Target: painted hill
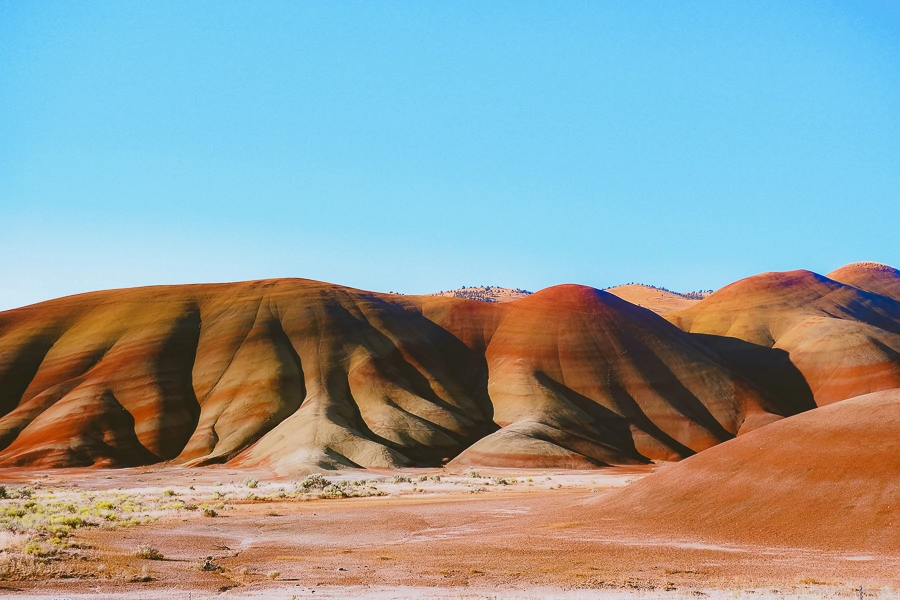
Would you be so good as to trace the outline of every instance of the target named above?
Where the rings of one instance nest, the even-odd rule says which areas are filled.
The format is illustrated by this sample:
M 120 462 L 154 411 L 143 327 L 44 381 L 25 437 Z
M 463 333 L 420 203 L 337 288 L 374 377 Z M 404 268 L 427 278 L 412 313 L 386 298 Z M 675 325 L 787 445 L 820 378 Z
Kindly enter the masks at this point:
M 787 403 L 793 402 L 797 412 L 814 402 L 819 406 L 875 391 L 900 387 L 900 301 L 803 270 L 780 273 L 767 273 L 744 279 L 723 288 L 692 307 L 668 317 L 676 325 L 694 334 L 743 374 Z
M 639 284 L 629 284 L 608 288 L 606 291 L 636 305 L 646 308 L 662 315 L 674 313 L 685 309 L 695 304 L 707 296 L 711 292 L 696 292 L 683 294 L 649 285 Z
M 389 467 L 445 463 L 520 466 L 589 466 L 682 458 L 795 411 L 779 405 L 725 365 L 715 353 L 657 315 L 604 292 L 579 286 L 557 286 L 511 303 L 485 303 L 456 298 L 378 294 L 313 281 L 293 279 L 210 285 L 168 286 L 107 291 L 74 296 L 0 313 L 0 466 L 140 465 L 161 461 L 265 465 L 283 473 L 340 466 Z
M 771 405 L 746 382 L 721 368 L 708 350 L 658 316 L 607 293 L 580 286 L 557 286 L 502 306 L 496 328 L 492 328 L 485 353 L 490 375 L 488 389 L 494 408 L 494 420 L 503 428 L 476 443 L 454 460 L 454 464 L 532 465 L 582 467 L 604 463 L 620 463 L 635 450 L 641 456 L 656 459 L 678 459 L 778 418 L 783 411 Z
M 829 273 L 827 277 L 835 281 L 860 288 L 867 291 L 883 295 L 900 301 L 900 271 L 890 266 L 872 262 L 861 262 L 847 265 Z
M 438 292 L 430 295 L 435 296 L 461 298 L 478 301 L 496 303 L 503 302 L 508 302 L 522 298 L 532 294 L 532 292 L 516 288 L 508 288 L 493 286 L 477 286 L 475 287 L 465 287 L 452 290 Z
M 628 487 L 591 501 L 597 520 L 607 516 L 627 522 L 633 528 L 655 536 L 683 534 L 769 546 L 813 547 L 855 550 L 862 554 L 900 548 L 900 529 L 892 524 L 900 521 L 900 465 L 900 389 L 864 395 L 786 419 L 723 444 L 655 473 Z

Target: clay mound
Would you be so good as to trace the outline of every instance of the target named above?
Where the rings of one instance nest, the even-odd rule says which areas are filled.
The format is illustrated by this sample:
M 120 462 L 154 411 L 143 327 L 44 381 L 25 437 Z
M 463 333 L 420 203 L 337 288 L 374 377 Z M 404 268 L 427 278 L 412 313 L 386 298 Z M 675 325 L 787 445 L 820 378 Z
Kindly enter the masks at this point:
M 833 271 L 827 275 L 830 279 L 868 291 L 887 296 L 900 302 L 900 271 L 887 265 L 871 262 L 860 262 L 850 264 Z
M 675 460 L 706 448 L 788 413 L 768 402 L 746 381 L 721 366 L 707 349 L 653 313 L 593 288 L 570 285 L 549 288 L 524 299 L 501 306 L 502 316 L 484 351 L 490 375 L 488 389 L 494 408 L 494 421 L 503 429 L 479 441 L 452 462 L 456 465 L 524 466 L 530 464 L 553 467 L 595 464 L 620 464 L 645 458 Z M 522 458 L 540 455 L 544 458 Z
M 623 489 L 590 501 L 599 511 L 595 518 L 619 518 L 633 527 L 660 536 L 674 533 L 705 536 L 763 545 L 847 548 L 863 551 L 900 550 L 900 530 L 892 523 L 900 521 L 900 390 L 890 390 L 869 394 L 794 416 L 725 443 L 675 465 L 671 465 Z
M 461 298 L 485 302 L 495 303 L 508 302 L 522 298 L 532 294 L 532 292 L 516 288 L 508 288 L 493 286 L 479 286 L 475 287 L 467 287 L 434 293 L 432 296 Z
M 0 465 L 74 466 L 107 464 L 117 466 L 171 460 L 198 464 L 230 461 L 255 444 L 257 462 L 297 459 L 311 466 L 398 466 L 435 463 L 456 454 L 493 429 L 483 358 L 406 304 L 386 301 L 383 296 L 304 280 L 277 280 L 221 285 L 156 287 L 83 295 L 4 313 L 0 350 Z M 290 452 L 271 456 L 263 451 L 288 435 Z
M 682 458 L 793 411 L 774 404 L 741 377 L 719 363 L 717 355 L 653 313 L 591 288 L 562 286 L 510 303 L 484 303 L 454 298 L 384 295 L 306 280 L 272 280 L 230 284 L 152 287 L 85 294 L 0 313 L 0 466 L 126 466 L 164 461 L 265 466 L 284 473 L 314 468 L 432 466 L 456 458 L 459 463 L 575 466 L 644 462 L 653 458 Z
M 639 284 L 628 284 L 610 288 L 605 291 L 622 299 L 662 315 L 674 313 L 685 309 L 699 302 L 705 294 L 696 293 L 689 296 L 673 292 L 660 288 Z
M 741 280 L 718 291 L 694 306 L 668 317 L 676 325 L 696 335 L 743 374 L 785 402 L 794 402 L 797 412 L 813 401 L 819 406 L 874 391 L 900 387 L 900 302 L 808 271 L 793 271 L 782 273 L 768 273 Z

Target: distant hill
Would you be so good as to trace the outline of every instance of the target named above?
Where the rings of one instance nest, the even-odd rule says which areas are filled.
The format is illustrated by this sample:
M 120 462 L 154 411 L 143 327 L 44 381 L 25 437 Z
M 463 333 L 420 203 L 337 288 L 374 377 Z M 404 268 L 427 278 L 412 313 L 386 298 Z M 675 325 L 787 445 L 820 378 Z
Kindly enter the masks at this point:
M 606 289 L 606 291 L 620 298 L 663 315 L 680 311 L 688 308 L 711 294 L 712 290 L 705 290 L 697 292 L 678 293 L 665 288 L 642 284 L 631 283 Z
M 465 287 L 457 289 L 438 292 L 430 295 L 435 296 L 462 298 L 484 302 L 500 303 L 507 302 L 523 298 L 532 294 L 532 292 L 516 288 L 517 289 L 492 286 L 479 286 L 475 287 Z
M 577 285 L 559 285 L 536 292 L 489 286 L 466 288 L 429 296 L 374 293 L 311 280 L 291 279 L 109 290 L 67 297 L 0 313 L 0 467 L 124 467 L 166 462 L 196 466 L 220 463 L 298 474 L 325 468 L 469 467 L 578 468 L 677 460 L 793 415 L 875 391 L 900 390 L 900 299 L 884 295 L 900 287 L 900 272 L 880 264 L 847 265 L 833 273 L 853 285 L 807 271 L 759 274 L 731 284 L 706 297 L 633 284 L 604 291 Z M 662 317 L 637 304 L 670 311 L 662 302 L 689 302 L 689 307 Z M 826 412 L 839 422 L 856 412 Z M 851 434 L 841 444 L 858 443 Z

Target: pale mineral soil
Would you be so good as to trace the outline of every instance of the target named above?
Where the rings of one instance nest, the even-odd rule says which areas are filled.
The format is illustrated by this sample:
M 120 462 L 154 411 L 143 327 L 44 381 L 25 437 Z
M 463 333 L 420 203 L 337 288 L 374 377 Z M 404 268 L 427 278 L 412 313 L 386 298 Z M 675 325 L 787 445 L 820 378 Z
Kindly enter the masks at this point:
M 892 598 L 900 584 L 900 556 L 873 554 L 861 549 L 829 550 L 807 547 L 766 547 L 730 542 L 726 531 L 717 537 L 674 537 L 658 535 L 623 518 L 595 518 L 597 499 L 648 474 L 653 466 L 589 471 L 481 470 L 449 472 L 445 469 L 392 471 L 356 470 L 323 473 L 345 495 L 379 493 L 385 496 L 320 498 L 320 491 L 296 485 L 304 478 L 277 478 L 265 472 L 213 467 L 190 469 L 171 467 L 106 470 L 1 471 L 0 480 L 11 491 L 27 484 L 33 492 L 31 501 L 107 507 L 90 513 L 105 515 L 97 526 L 80 527 L 71 534 L 66 551 L 45 560 L 47 577 L 0 581 L 0 596 L 16 598 L 204 598 L 698 598 L 856 598 L 861 584 L 866 598 Z M 125 506 L 137 506 L 143 523 L 118 527 L 111 514 L 124 523 Z M 163 555 L 159 561 L 136 557 L 135 551 L 147 544 Z M 216 516 L 206 516 L 194 506 L 211 508 Z M 2 500 L 6 507 L 23 500 Z M 213 570 L 202 570 L 208 558 Z

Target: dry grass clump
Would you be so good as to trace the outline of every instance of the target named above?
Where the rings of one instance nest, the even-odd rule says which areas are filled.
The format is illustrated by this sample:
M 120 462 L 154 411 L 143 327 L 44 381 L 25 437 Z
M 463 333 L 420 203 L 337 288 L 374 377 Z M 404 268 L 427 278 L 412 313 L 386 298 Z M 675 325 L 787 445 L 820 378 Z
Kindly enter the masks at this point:
M 139 558 L 150 560 L 163 560 L 164 558 L 163 554 L 156 548 L 148 544 L 144 544 L 135 549 L 134 555 Z
M 0 580 L 22 580 L 74 576 L 65 564 L 66 559 L 77 556 L 79 548 L 70 538 L 79 529 L 86 527 L 125 527 L 145 523 L 158 518 L 154 513 L 183 508 L 182 502 L 163 502 L 176 494 L 130 494 L 114 491 L 101 492 L 36 490 L 26 487 L 11 490 L 5 486 L 0 486 Z M 96 572 L 78 576 L 97 576 Z
M 305 491 L 318 489 L 322 489 L 331 483 L 320 474 L 316 473 L 308 476 L 296 486 L 298 490 Z
M 376 481 L 356 480 L 352 481 L 340 480 L 328 480 L 323 475 L 316 473 L 308 476 L 296 485 L 292 495 L 282 491 L 276 493 L 276 497 L 295 497 L 300 496 L 304 498 L 312 497 L 326 499 L 354 497 L 383 496 L 387 494 L 377 489 Z M 405 478 L 407 482 L 410 478 Z
M 10 490 L 4 485 L 0 485 L 0 499 L 10 499 L 25 498 L 23 499 L 31 498 L 33 494 L 33 490 L 28 487 L 23 487 L 11 490 Z

